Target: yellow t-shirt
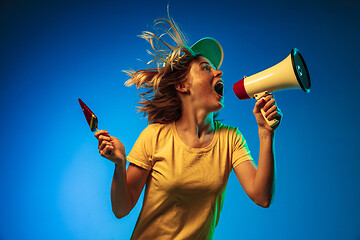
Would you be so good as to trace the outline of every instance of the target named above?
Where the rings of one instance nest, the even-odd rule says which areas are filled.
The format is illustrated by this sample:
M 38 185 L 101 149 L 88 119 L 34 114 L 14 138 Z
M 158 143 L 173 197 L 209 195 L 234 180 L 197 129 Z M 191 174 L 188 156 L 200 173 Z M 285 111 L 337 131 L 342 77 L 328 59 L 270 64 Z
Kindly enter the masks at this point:
M 227 182 L 231 170 L 244 161 L 253 161 L 245 140 L 237 128 L 231 127 L 215 121 L 215 132 L 212 142 L 204 148 L 192 148 L 184 144 L 177 134 L 175 123 L 167 124 L 151 124 L 141 133 L 128 157 L 128 161 L 147 170 L 151 170 L 146 184 L 143 205 L 131 239 L 163 239 L 179 240 L 189 239 L 193 240 L 200 239 L 212 239 L 218 222 L 224 199 Z

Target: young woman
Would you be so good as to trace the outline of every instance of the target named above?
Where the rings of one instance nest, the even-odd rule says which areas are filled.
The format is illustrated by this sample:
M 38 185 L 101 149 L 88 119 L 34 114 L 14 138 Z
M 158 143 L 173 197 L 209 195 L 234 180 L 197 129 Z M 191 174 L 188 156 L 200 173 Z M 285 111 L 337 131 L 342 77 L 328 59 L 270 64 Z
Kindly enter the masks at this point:
M 229 174 L 233 168 L 236 176 L 247 194 L 255 203 L 263 207 L 269 207 L 273 195 L 275 179 L 274 140 L 274 132 L 278 125 L 272 128 L 266 122 L 260 111 L 262 107 L 268 119 L 276 118 L 280 121 L 282 116 L 271 95 L 256 102 L 253 112 L 259 127 L 260 149 L 258 166 L 256 167 L 248 149 L 246 141 L 238 129 L 221 123 L 214 119 L 214 113 L 223 108 L 223 86 L 222 73 L 219 69 L 223 55 L 221 46 L 215 39 L 207 38 L 201 40 L 191 47 L 187 46 L 179 29 L 172 20 L 160 19 L 155 22 L 177 43 L 173 47 L 152 32 L 144 32 L 141 36 L 152 45 L 155 68 L 128 72 L 130 78 L 126 84 L 147 89 L 142 95 L 140 112 L 144 112 L 150 124 L 141 133 L 129 155 L 126 157 L 124 145 L 105 130 L 98 131 L 95 135 L 99 142 L 98 147 L 101 155 L 115 163 L 115 169 L 111 190 L 112 209 L 117 218 L 122 218 L 130 212 L 137 202 L 142 190 L 146 186 L 142 209 L 131 239 L 212 239 L 221 211 Z M 126 161 L 131 162 L 126 170 Z

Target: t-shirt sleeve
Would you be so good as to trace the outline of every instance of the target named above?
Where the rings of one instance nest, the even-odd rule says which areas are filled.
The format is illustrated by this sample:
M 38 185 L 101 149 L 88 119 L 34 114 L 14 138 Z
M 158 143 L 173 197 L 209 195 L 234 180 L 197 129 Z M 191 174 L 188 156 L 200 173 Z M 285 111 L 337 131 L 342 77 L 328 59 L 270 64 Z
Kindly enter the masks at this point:
M 151 170 L 153 168 L 152 167 L 153 143 L 152 139 L 154 138 L 154 131 L 151 125 L 148 126 L 148 127 L 144 129 L 136 141 L 132 149 L 127 157 L 127 161 L 147 170 Z
M 233 143 L 232 162 L 232 167 L 234 168 L 240 164 L 241 163 L 247 161 L 253 161 L 253 159 L 250 153 L 250 151 L 247 144 L 245 139 L 239 130 L 236 128 L 234 132 L 233 139 Z

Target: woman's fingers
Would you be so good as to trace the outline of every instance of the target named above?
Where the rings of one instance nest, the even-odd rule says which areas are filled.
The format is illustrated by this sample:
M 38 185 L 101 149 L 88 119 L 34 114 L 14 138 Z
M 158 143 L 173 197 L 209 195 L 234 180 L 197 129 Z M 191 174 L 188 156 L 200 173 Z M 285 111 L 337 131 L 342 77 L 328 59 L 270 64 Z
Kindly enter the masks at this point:
M 100 145 L 101 145 L 103 141 L 108 141 L 109 143 L 111 139 L 108 131 L 102 130 L 97 131 L 94 135 L 98 140 L 98 147 L 100 147 Z
M 103 141 L 99 144 L 98 148 L 100 151 L 104 149 L 104 148 L 108 146 L 112 146 L 113 145 L 109 142 L 107 141 Z
M 263 105 L 263 110 L 266 112 L 267 111 L 274 105 L 276 105 L 276 103 L 275 99 L 272 98 L 267 100 L 265 99 L 266 102 L 264 106 Z
M 107 142 L 110 143 L 111 142 L 111 138 L 108 136 L 104 135 L 100 135 L 98 139 L 98 144 L 99 148 L 100 146 L 103 142 Z
M 105 130 L 101 130 L 97 131 L 94 135 L 98 140 L 100 136 L 105 135 L 109 136 L 109 132 Z
M 275 112 L 271 112 L 266 118 L 269 120 L 273 120 L 271 119 L 277 118 L 275 117 L 279 115 L 278 111 L 273 111 Z
M 277 107 L 275 99 L 274 99 L 272 95 L 270 98 L 270 95 L 266 97 L 265 101 L 266 103 L 264 105 L 262 109 L 263 109 L 265 113 L 265 117 L 269 120 L 273 119 L 276 116 L 281 112 L 279 108 Z
M 277 109 L 278 109 L 276 105 L 272 105 L 269 109 L 265 110 L 265 117 L 269 119 L 270 120 L 269 118 L 270 114 L 271 114 L 277 111 Z
M 260 109 L 262 109 L 266 112 L 271 106 L 275 104 L 275 99 L 273 99 L 273 95 L 271 94 L 265 97 L 258 100 L 255 104 L 255 108 L 256 112 L 260 112 Z
M 104 157 L 108 156 L 113 155 L 114 147 L 111 145 L 106 145 L 104 149 L 100 151 L 99 151 L 101 155 L 102 156 Z
M 111 138 L 108 131 L 104 130 L 99 130 L 94 134 L 95 136 L 98 140 L 98 147 L 99 151 L 102 156 L 107 155 L 111 155 L 113 152 L 114 148 L 111 143 Z
M 273 95 L 271 94 L 258 100 L 255 105 L 253 112 L 256 118 L 259 127 L 264 128 L 270 131 L 272 131 L 276 129 L 279 125 L 283 115 L 281 111 L 278 107 Z M 264 120 L 266 120 L 270 121 L 275 119 L 279 121 L 275 124 L 276 125 L 271 126 Z
M 279 108 L 277 107 L 275 99 L 274 100 L 273 95 L 269 95 L 264 98 L 259 100 L 256 104 L 256 109 L 261 109 L 264 111 L 265 115 L 264 117 L 268 119 L 269 120 L 271 120 L 281 115 L 281 112 Z
M 98 130 L 94 135 L 98 140 L 98 149 L 101 156 L 115 163 L 122 163 L 126 162 L 126 158 L 125 149 L 122 143 L 116 138 L 111 136 L 108 131 L 104 130 Z

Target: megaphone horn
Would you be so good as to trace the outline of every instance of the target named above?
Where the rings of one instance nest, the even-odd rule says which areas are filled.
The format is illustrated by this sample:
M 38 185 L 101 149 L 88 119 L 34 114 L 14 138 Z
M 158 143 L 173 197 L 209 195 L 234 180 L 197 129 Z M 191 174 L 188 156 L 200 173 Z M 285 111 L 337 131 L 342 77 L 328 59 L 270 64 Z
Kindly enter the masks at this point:
M 309 94 L 311 85 L 309 73 L 304 60 L 300 52 L 297 48 L 293 48 L 289 56 L 279 63 L 272 67 L 248 77 L 245 77 L 241 80 L 235 83 L 233 87 L 233 91 L 240 100 L 252 98 L 259 99 L 272 92 L 288 89 L 300 89 Z M 278 120 L 274 119 L 276 120 L 268 124 L 272 126 L 276 124 Z

